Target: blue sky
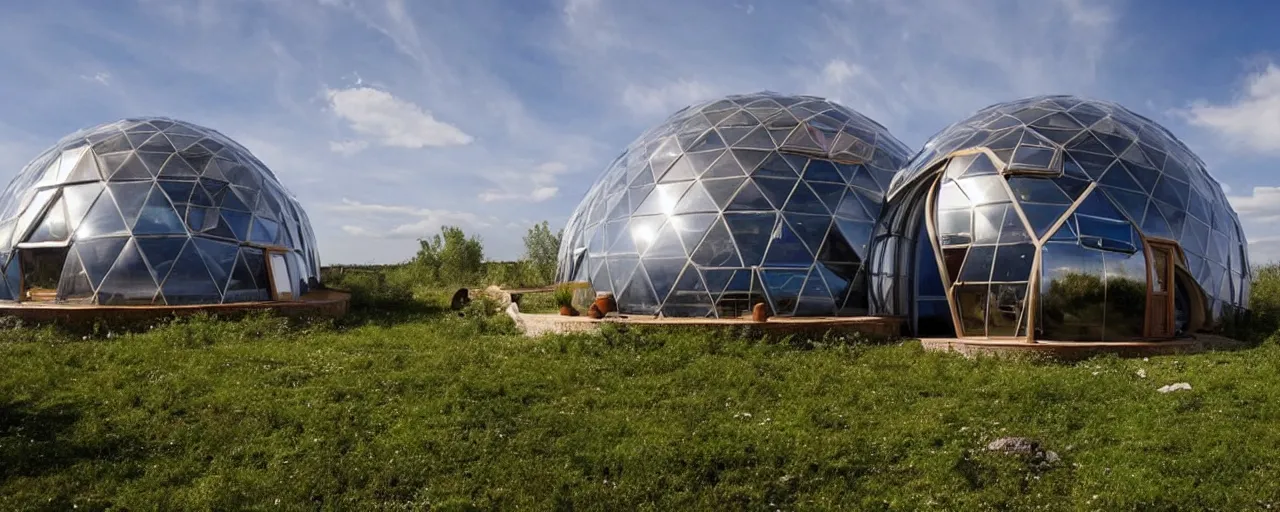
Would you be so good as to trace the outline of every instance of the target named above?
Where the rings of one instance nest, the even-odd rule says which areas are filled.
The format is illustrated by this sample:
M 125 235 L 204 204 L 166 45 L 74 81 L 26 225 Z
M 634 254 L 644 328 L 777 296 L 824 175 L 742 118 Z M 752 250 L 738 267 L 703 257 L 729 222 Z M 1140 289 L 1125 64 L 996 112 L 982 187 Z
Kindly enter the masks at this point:
M 988 104 L 1037 94 L 1072 93 L 1117 101 L 1166 125 L 1205 159 L 1244 219 L 1256 262 L 1280 258 L 1280 66 L 1280 37 L 1267 20 L 1280 19 L 1280 5 L 1273 2 L 1109 1 L 1073 0 L 645 0 L 121 0 L 110 2 L 7 2 L 0 9 L 0 46 L 17 50 L 0 53 L 0 175 L 5 181 L 45 147 L 75 129 L 128 116 L 163 114 L 219 129 L 254 151 L 299 197 L 315 224 L 323 260 L 330 263 L 396 262 L 415 252 L 417 239 L 448 223 L 482 235 L 490 258 L 517 258 L 527 226 L 543 219 L 560 226 L 597 174 L 632 138 L 683 105 L 720 95 L 761 90 L 821 95 L 837 100 L 880 121 L 914 148 L 938 130 Z

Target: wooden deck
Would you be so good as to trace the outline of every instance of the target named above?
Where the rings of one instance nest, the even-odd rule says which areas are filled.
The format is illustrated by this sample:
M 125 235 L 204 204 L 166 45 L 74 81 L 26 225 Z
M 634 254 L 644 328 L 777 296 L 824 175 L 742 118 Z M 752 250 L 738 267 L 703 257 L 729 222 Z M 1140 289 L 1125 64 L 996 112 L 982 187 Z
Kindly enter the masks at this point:
M 92 324 L 96 322 L 125 323 L 204 313 L 212 315 L 233 316 L 269 309 L 282 316 L 335 318 L 345 315 L 349 309 L 350 293 L 339 290 L 326 289 L 312 291 L 293 301 L 272 301 L 193 305 L 108 305 L 60 303 L 45 301 L 15 302 L 0 302 L 0 316 L 14 317 L 30 323 Z

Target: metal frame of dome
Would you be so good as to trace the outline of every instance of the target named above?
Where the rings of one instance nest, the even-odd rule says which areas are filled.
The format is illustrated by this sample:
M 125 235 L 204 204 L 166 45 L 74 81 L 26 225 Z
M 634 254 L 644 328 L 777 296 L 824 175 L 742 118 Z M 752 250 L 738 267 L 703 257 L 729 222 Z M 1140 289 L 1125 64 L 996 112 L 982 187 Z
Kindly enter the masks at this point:
M 1170 338 L 1187 331 L 1229 328 L 1247 315 L 1250 275 L 1246 241 L 1237 216 L 1202 162 L 1165 128 L 1114 103 L 1067 96 L 1039 96 L 989 107 L 935 135 L 894 180 L 888 193 L 888 204 L 872 245 L 871 305 L 873 313 L 909 316 L 917 334 L 971 338 L 1106 342 Z
M 174 305 L 252 302 L 286 298 L 280 290 L 287 285 L 289 297 L 300 295 L 319 283 L 319 260 L 308 215 L 270 170 L 242 146 L 215 130 L 168 118 L 129 118 L 82 130 L 65 137 L 22 169 L 0 197 L 0 300 L 30 300 L 25 276 L 43 264 L 31 259 L 40 251 L 54 251 L 64 259 L 52 299 L 61 302 L 113 305 Z
M 762 300 L 779 316 L 857 315 L 866 313 L 865 256 L 887 185 L 909 157 L 908 149 L 879 124 L 850 109 L 817 97 L 784 95 L 767 91 L 731 96 L 686 107 L 638 138 L 608 166 L 569 218 L 559 254 L 558 281 L 590 281 L 597 290 L 614 292 L 621 312 L 679 317 L 735 317 Z

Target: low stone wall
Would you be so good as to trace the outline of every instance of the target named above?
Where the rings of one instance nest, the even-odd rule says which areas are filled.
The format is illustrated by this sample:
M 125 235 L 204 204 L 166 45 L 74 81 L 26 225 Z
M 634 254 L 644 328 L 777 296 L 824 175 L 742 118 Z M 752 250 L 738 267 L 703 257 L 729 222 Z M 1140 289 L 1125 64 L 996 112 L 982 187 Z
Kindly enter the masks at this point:
M 550 314 L 517 314 L 513 318 L 527 336 L 534 337 L 552 333 L 595 332 L 607 323 L 645 328 L 700 329 L 732 331 L 734 335 L 749 337 L 778 337 L 787 336 L 820 337 L 829 333 L 855 333 L 875 338 L 896 338 L 900 336 L 903 319 L 892 317 L 771 318 L 766 323 L 740 319 L 701 319 L 634 317 L 609 317 L 598 320 L 582 316 L 572 317 Z

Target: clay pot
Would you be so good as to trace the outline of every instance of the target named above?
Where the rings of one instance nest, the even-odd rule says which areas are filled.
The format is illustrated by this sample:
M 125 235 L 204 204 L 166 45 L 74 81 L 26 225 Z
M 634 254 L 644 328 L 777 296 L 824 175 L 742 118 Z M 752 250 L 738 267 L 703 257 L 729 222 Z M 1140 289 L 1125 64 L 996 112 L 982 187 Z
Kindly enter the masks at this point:
M 588 316 L 593 319 L 600 319 L 604 317 L 604 312 L 603 314 L 597 305 L 593 303 L 590 307 L 588 311 Z
M 561 316 L 578 316 L 579 312 L 571 306 L 565 305 L 560 307 L 559 312 Z
M 598 309 L 602 317 L 609 313 L 617 311 L 617 305 L 612 293 L 606 292 L 599 292 L 592 306 Z
M 752 310 L 752 320 L 756 322 L 765 322 L 769 316 L 767 306 L 763 303 L 757 303 Z

